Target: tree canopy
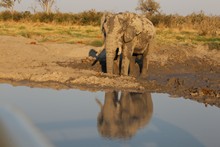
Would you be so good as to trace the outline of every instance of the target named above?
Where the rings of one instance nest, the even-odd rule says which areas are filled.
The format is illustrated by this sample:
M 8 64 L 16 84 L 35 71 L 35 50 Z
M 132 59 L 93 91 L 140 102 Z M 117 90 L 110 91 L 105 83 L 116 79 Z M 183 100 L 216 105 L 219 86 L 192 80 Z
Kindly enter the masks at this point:
M 9 10 L 13 13 L 14 9 L 14 5 L 16 1 L 19 3 L 22 1 L 20 0 L 1 0 L 0 3 L 0 7 L 3 7 Z
M 159 3 L 155 2 L 157 1 L 151 0 L 139 0 L 138 5 L 136 9 L 137 10 L 142 12 L 143 13 L 151 16 L 157 13 L 159 13 L 160 6 Z
M 55 0 L 37 0 L 42 8 L 44 12 L 48 13 L 47 14 L 51 13 L 51 9 L 55 2 Z

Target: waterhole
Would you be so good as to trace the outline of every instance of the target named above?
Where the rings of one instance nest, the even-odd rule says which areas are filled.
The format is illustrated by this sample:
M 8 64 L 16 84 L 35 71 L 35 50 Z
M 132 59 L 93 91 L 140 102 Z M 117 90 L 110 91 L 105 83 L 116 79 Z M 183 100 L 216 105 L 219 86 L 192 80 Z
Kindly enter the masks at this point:
M 7 84 L 0 84 L 0 103 L 3 104 L 7 103 L 22 110 L 30 119 L 34 124 L 46 137 L 55 147 L 92 146 L 133 146 L 144 147 L 148 146 L 157 147 L 163 146 L 164 147 L 176 146 L 181 147 L 192 146 L 196 147 L 209 146 L 215 147 L 219 146 L 220 142 L 219 138 L 220 134 L 220 109 L 215 106 L 211 106 L 181 97 L 173 98 L 167 94 L 151 93 L 147 92 L 143 93 L 137 93 L 121 91 L 107 91 L 91 92 L 72 89 L 66 90 L 57 90 L 37 88 L 33 88 L 22 86 L 13 87 Z

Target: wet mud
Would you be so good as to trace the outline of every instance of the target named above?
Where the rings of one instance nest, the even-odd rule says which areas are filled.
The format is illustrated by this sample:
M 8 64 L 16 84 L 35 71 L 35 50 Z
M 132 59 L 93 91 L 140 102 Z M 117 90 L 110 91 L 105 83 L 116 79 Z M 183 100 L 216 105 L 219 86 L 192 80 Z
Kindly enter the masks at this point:
M 220 52 L 215 50 L 211 51 L 201 47 L 189 48 L 182 48 L 178 46 L 174 47 L 157 47 L 151 54 L 151 58 L 149 66 L 149 74 L 147 79 L 141 79 L 134 73 L 138 74 L 139 68 L 133 70 L 134 75 L 130 76 L 110 75 L 104 72 L 103 63 L 99 61 L 92 66 L 96 58 L 89 56 L 89 53 L 93 47 L 78 45 L 54 44 L 41 43 L 31 44 L 32 40 L 28 40 L 23 38 L 9 37 L 1 36 L 0 43 L 1 43 L 0 50 L 0 83 L 9 83 L 16 86 L 24 85 L 26 86 L 59 89 L 69 89 L 73 88 L 92 91 L 114 91 L 145 92 L 169 93 L 171 97 L 182 97 L 200 102 L 206 105 L 214 105 L 220 108 Z M 101 52 L 100 49 L 96 49 L 97 53 Z M 9 39 L 11 43 L 8 45 Z
M 204 59 L 195 58 L 187 60 L 182 63 L 168 62 L 164 65 L 156 62 L 151 62 L 149 69 L 149 74 L 148 79 L 140 79 L 136 76 L 134 81 L 140 83 L 137 87 L 136 91 L 146 91 L 162 93 L 169 93 L 173 97 L 182 97 L 196 100 L 205 104 L 214 105 L 220 107 L 220 66 L 216 65 L 209 66 L 211 65 Z M 91 66 L 92 60 L 88 59 L 83 64 L 69 63 L 62 63 L 58 62 L 58 65 L 72 68 L 87 69 L 99 72 L 102 70 L 102 64 L 96 65 L 93 67 Z M 119 90 L 122 90 L 131 90 L 129 89 L 123 88 Z M 118 90 L 120 89 L 117 87 L 112 89 Z

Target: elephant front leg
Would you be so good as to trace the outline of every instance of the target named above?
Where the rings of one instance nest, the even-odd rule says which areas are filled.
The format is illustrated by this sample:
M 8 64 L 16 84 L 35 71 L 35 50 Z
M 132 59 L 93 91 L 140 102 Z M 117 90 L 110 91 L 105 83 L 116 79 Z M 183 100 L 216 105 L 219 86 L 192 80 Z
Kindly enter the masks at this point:
M 120 73 L 120 56 L 119 54 L 116 60 L 114 60 L 114 74 L 119 75 Z

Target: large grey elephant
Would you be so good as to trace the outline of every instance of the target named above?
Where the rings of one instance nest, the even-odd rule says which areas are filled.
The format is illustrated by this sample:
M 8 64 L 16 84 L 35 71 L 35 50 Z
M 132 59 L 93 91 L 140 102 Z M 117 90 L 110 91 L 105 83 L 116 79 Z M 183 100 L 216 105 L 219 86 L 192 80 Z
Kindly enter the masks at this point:
M 139 129 L 144 126 L 148 124 L 151 119 L 153 111 L 153 104 L 151 96 L 151 94 L 146 92 L 144 93 L 122 92 L 120 98 L 118 92 L 114 91 L 110 91 L 105 93 L 105 100 L 103 105 L 98 99 L 96 99 L 99 105 L 100 105 L 101 111 L 98 116 L 97 123 L 98 130 L 100 134 L 104 137 L 111 138 L 124 138 L 124 139 L 132 137 L 137 131 Z
M 155 29 L 151 21 L 148 20 L 145 16 L 141 16 L 134 13 L 127 13 L 108 14 L 110 13 L 105 14 L 102 18 L 101 23 L 101 29 L 103 34 L 104 40 L 104 47 L 106 50 L 106 55 L 107 73 L 114 74 L 114 62 L 121 53 L 122 57 L 120 75 L 128 75 L 129 71 L 130 62 L 133 60 L 132 57 L 134 55 L 138 56 L 141 55 L 143 56 L 143 63 L 141 73 L 141 77 L 147 77 L 148 64 L 149 60 L 148 54 L 152 47 L 152 43 L 155 35 Z

